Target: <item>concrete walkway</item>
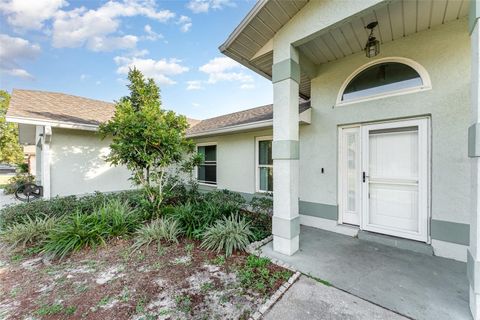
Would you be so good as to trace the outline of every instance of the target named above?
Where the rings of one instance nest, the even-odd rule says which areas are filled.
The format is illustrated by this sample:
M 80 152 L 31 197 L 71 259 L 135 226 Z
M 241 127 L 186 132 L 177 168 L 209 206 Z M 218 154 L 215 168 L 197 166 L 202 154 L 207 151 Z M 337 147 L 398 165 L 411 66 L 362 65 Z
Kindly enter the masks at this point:
M 326 286 L 312 279 L 302 275 L 297 282 L 289 289 L 264 317 L 265 320 L 290 320 L 294 319 L 299 320 L 312 320 L 316 319 L 341 320 L 351 319 L 360 320 L 404 320 L 408 319 L 393 312 L 380 307 L 342 291 L 332 287 Z
M 283 261 L 293 266 L 302 272 L 327 281 L 334 286 L 361 298 L 414 319 L 443 320 L 457 319 L 455 320 L 471 319 L 468 303 L 468 283 L 465 263 L 400 249 L 314 228 L 302 226 L 300 237 L 300 251 L 292 256 L 283 255 L 273 251 L 271 242 L 262 247 L 263 255 Z

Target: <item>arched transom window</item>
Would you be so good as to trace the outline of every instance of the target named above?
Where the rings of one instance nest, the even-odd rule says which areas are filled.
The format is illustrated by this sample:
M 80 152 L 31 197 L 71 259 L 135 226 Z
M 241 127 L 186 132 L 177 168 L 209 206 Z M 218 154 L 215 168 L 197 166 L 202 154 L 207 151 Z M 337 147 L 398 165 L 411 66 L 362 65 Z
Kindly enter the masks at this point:
M 396 61 L 377 61 L 361 68 L 349 77 L 343 86 L 336 104 L 341 104 L 393 95 L 401 94 L 426 89 L 430 89 L 430 81 L 426 72 L 421 66 L 410 60 L 406 59 Z

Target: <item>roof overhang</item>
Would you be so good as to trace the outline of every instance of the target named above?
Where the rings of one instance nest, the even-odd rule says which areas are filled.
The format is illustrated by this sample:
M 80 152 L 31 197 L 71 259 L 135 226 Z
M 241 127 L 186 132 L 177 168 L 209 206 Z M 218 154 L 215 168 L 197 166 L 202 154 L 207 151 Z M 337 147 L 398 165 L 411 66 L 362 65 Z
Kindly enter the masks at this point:
M 5 121 L 14 123 L 39 126 L 49 126 L 53 128 L 58 128 L 71 129 L 89 131 L 98 131 L 99 127 L 98 125 L 87 124 L 83 124 L 71 122 L 65 122 L 61 121 L 49 120 L 29 118 L 19 117 L 7 116 Z
M 187 138 L 197 138 L 228 134 L 247 132 L 252 131 L 273 128 L 273 119 L 268 120 L 260 121 L 243 124 L 232 126 L 225 127 L 207 131 L 195 133 L 188 135 L 187 133 Z M 311 124 L 311 108 L 307 109 L 299 114 L 299 124 Z
M 306 98 L 310 97 L 310 82 L 321 70 L 321 65 L 363 52 L 368 36 L 365 26 L 372 21 L 378 21 L 378 26 L 374 31 L 374 35 L 383 45 L 464 17 L 468 15 L 470 0 L 448 1 L 419 1 L 381 0 L 345 1 L 340 4 L 337 0 L 315 1 L 304 0 L 294 1 L 260 0 L 219 48 L 222 53 L 268 79 L 272 77 L 273 53 L 273 38 L 277 33 L 283 41 L 287 41 L 299 50 L 301 74 L 299 88 L 300 96 Z M 293 17 L 303 9 L 300 20 Z M 295 23 L 287 23 L 295 19 Z M 280 34 L 286 28 L 285 32 Z

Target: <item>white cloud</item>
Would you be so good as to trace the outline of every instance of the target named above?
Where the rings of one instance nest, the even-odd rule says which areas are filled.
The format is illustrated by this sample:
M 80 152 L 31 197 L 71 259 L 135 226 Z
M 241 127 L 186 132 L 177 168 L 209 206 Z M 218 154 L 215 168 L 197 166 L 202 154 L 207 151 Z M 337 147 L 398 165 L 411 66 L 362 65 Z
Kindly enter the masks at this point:
M 251 83 L 245 83 L 247 84 L 243 84 L 239 87 L 242 89 L 248 90 L 250 89 L 254 89 L 255 87 L 255 85 Z
M 163 35 L 155 32 L 149 24 L 148 24 L 144 26 L 144 30 L 146 33 L 145 39 L 152 41 L 156 41 L 156 40 L 164 38 L 163 37 Z
M 192 106 L 198 108 L 196 107 L 200 107 L 200 104 L 195 102 L 192 102 Z
M 80 80 L 83 81 L 90 77 L 89 75 L 85 74 L 81 74 L 80 76 Z
M 217 10 L 227 6 L 234 7 L 235 5 L 234 1 L 228 0 L 190 0 L 188 4 L 187 3 L 187 8 L 191 10 L 195 14 L 208 12 L 211 9 Z
M 184 32 L 188 32 L 192 26 L 191 18 L 187 16 L 182 15 L 179 19 L 178 18 L 177 24 L 181 25 L 180 27 L 180 31 Z
M 0 11 L 4 13 L 7 19 L 7 22 L 12 26 L 18 29 L 24 30 L 31 29 L 42 29 L 45 21 L 51 19 L 60 8 L 68 4 L 66 0 L 36 0 L 32 1 L 20 0 L 0 0 Z
M 136 43 L 137 37 L 130 35 L 119 37 L 112 36 L 112 34 L 117 32 L 121 23 L 120 18 L 125 17 L 144 16 L 162 22 L 166 22 L 175 17 L 175 13 L 168 10 L 163 10 L 157 11 L 155 7 L 155 2 L 147 0 L 125 0 L 122 2 L 117 2 L 109 1 L 102 6 L 95 10 L 82 7 L 67 11 L 59 10 L 55 16 L 52 33 L 54 47 L 79 47 L 85 45 L 90 49 L 98 51 L 103 51 L 107 50 L 106 45 L 111 45 L 118 40 L 121 44 L 115 45 L 113 49 L 132 48 Z
M 181 74 L 189 70 L 188 68 L 180 64 L 182 61 L 174 58 L 168 59 L 162 59 L 158 60 L 138 58 L 139 57 L 118 56 L 114 58 L 115 63 L 119 66 L 117 69 L 117 74 L 128 74 L 130 68 L 136 67 L 138 69 L 148 78 L 152 78 L 160 84 L 173 84 L 177 83 L 170 77 Z
M 201 81 L 197 80 L 190 80 L 192 81 L 187 81 L 187 90 L 198 90 L 203 89 L 203 87 Z
M 244 84 L 247 83 L 253 83 L 254 81 L 252 76 L 244 73 L 243 71 L 245 68 L 241 65 L 233 60 L 227 57 L 218 57 L 211 60 L 206 64 L 200 67 L 199 70 L 209 75 L 208 83 L 214 84 L 220 81 L 237 81 Z
M 32 44 L 27 40 L 20 38 L 11 36 L 4 34 L 0 34 L 0 71 L 15 77 L 28 78 L 34 78 L 30 73 L 19 66 L 19 61 L 24 60 L 31 60 L 37 57 L 40 53 L 41 49 L 37 44 Z
M 136 36 L 131 35 L 127 35 L 122 37 L 94 37 L 89 40 L 87 44 L 87 48 L 91 50 L 96 52 L 107 51 L 111 51 L 119 49 L 131 49 L 135 48 L 138 40 Z

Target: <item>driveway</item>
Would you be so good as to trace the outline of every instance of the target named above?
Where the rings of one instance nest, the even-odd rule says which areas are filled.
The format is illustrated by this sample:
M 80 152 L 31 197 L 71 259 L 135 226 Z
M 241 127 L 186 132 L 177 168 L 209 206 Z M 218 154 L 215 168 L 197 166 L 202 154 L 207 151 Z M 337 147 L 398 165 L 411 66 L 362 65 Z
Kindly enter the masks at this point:
M 355 320 L 404 320 L 408 319 L 393 312 L 361 299 L 338 289 L 322 284 L 315 280 L 305 276 L 301 276 L 273 307 L 264 316 L 264 320 L 290 320 L 294 319 L 301 320 L 313 320 L 317 319 L 340 320 L 350 319 Z
M 5 195 L 3 189 L 0 189 L 0 209 L 1 209 L 9 205 L 14 204 L 20 203 L 15 197 L 14 195 Z

